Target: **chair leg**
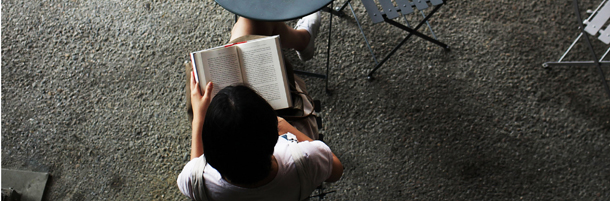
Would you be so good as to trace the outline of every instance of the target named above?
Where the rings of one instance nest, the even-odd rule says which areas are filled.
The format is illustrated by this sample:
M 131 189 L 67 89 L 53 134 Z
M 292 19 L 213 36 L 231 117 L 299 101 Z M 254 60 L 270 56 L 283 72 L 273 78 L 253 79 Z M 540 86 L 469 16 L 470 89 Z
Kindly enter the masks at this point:
M 393 20 L 385 18 L 385 16 L 384 15 L 384 20 L 390 24 L 391 24 L 410 33 L 415 35 L 428 41 L 436 44 L 442 47 L 447 50 L 448 48 L 449 50 L 449 46 L 435 39 L 421 33 L 415 30 L 401 24 Z M 421 21 L 428 24 L 428 20 L 427 20 L 430 15 L 424 19 L 426 20 Z
M 330 55 L 331 46 L 332 24 L 332 19 L 333 15 L 342 16 L 343 16 L 343 12 L 333 10 L 332 8 L 334 4 L 332 0 L 329 7 L 325 7 L 320 10 L 330 13 L 329 26 L 329 35 L 327 43 L 327 53 L 326 70 L 326 74 L 321 74 L 295 70 L 294 73 L 325 79 L 325 90 L 327 94 L 331 94 L 332 92 L 328 85 L 329 81 L 329 77 Z M 348 2 L 352 0 L 348 0 L 345 4 L 350 3 Z
M 593 47 L 587 34 L 584 33 L 584 25 L 582 19 L 580 15 L 579 8 L 577 0 L 573 0 L 573 3 L 575 11 L 578 21 L 582 35 L 584 35 L 584 38 L 590 51 L 595 63 L 602 80 L 602 83 L 607 93 L 609 99 L 610 97 L 610 88 L 608 85 L 608 81 L 607 81 L 602 68 L 601 69 L 601 64 L 597 58 Z
M 565 57 L 571 50 L 574 46 L 580 39 L 582 37 L 583 33 L 581 32 L 579 35 L 569 47 L 566 51 L 561 57 L 558 62 L 561 62 Z
M 378 62 L 375 55 L 367 38 L 365 35 L 365 34 L 353 9 L 350 2 L 349 6 L 352 13 L 361 33 L 362 34 L 366 44 L 374 60 L 375 64 L 376 64 L 380 63 Z
M 328 86 L 329 80 L 329 74 L 330 56 L 331 44 L 332 26 L 332 22 L 333 14 L 331 11 L 329 18 L 329 31 L 328 38 L 327 53 L 326 70 L 326 74 L 327 78 L 324 80 L 326 81 L 325 86 L 325 90 L 327 94 L 331 94 L 332 93 Z M 331 1 L 330 6 L 332 8 L 334 4 L 333 1 Z
M 386 18 L 385 15 L 383 16 L 385 21 L 406 31 L 410 33 L 379 63 L 377 63 L 373 70 L 368 74 L 367 79 L 370 80 L 374 80 L 373 73 L 378 69 L 409 39 L 413 35 L 415 35 L 434 43 L 442 47 L 447 51 L 450 50 L 449 46 L 439 41 L 422 34 L 417 31 L 421 26 L 427 22 L 429 18 L 433 16 L 443 4 L 435 6 L 435 7 L 428 16 L 425 17 L 416 27 L 412 29 L 401 24 L 395 21 Z
M 349 4 L 351 8 L 351 3 L 350 5 L 351 0 L 346 0 L 348 1 L 344 2 L 344 4 L 340 7 L 335 8 L 336 11 L 339 12 L 338 16 L 342 17 L 344 15 L 342 11 L 344 10 Z
M 387 54 L 385 58 L 380 61 L 382 62 L 377 63 L 374 68 L 367 76 L 367 78 L 369 81 L 374 80 L 374 79 L 373 75 L 375 71 L 381 67 L 396 51 L 414 34 L 409 33 L 396 47 L 395 45 L 394 49 L 391 52 Z M 416 29 L 417 31 L 417 28 Z
M 429 28 L 432 35 L 435 40 L 439 40 L 438 39 L 435 34 L 429 22 L 427 20 L 426 23 L 428 27 Z M 425 19 L 426 17 L 426 16 L 423 11 L 420 11 L 420 12 Z
M 348 0 L 340 7 L 333 8 L 333 5 L 332 5 L 334 1 L 331 2 L 331 6 L 330 7 L 326 7 L 322 8 L 322 11 L 328 12 L 339 17 L 342 17 L 346 15 L 342 12 L 345 7 L 352 1 L 350 0 Z
M 604 72 L 602 68 L 602 64 L 598 61 L 596 55 L 588 37 L 586 34 L 583 34 L 586 42 L 588 45 L 592 55 L 594 57 L 594 61 L 596 65 L 596 67 L 601 78 L 603 87 L 604 87 L 606 92 L 608 96 L 609 99 L 610 97 L 610 86 L 608 85 L 608 81 L 605 76 Z
M 565 61 L 561 62 L 547 62 L 543 63 L 543 67 L 546 68 L 548 68 L 554 66 L 595 66 L 598 64 L 593 61 Z M 599 63 L 602 67 L 606 67 L 610 66 L 610 61 L 600 61 Z

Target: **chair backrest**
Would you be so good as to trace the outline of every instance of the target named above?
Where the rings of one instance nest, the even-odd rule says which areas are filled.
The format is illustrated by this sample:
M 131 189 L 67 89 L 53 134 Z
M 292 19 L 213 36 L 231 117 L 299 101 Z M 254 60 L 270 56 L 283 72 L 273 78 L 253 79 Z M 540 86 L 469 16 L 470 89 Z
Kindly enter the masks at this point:
M 438 5 L 443 4 L 443 0 L 394 0 L 392 3 L 392 0 L 378 0 L 381 7 L 382 11 L 379 10 L 374 0 L 361 0 L 367 12 L 373 23 L 378 23 L 384 21 L 383 16 L 384 15 L 389 19 L 393 19 L 399 17 L 398 11 L 399 12 L 404 15 L 410 14 L 416 11 L 412 8 L 414 7 L 418 10 L 423 10 L 429 7 L 428 3 L 430 3 L 434 6 Z M 393 6 L 395 1 L 397 6 Z
M 589 21 L 585 22 L 587 24 L 584 30 L 590 34 L 594 36 L 599 32 L 600 34 L 601 35 L 597 38 L 606 44 L 610 44 L 610 26 L 608 26 L 605 30 L 601 30 L 602 27 L 607 23 L 610 18 L 610 3 L 606 3 L 605 2 L 605 1 L 601 3 L 604 3 L 605 3 L 601 8 L 594 13 L 591 14 L 595 16 Z

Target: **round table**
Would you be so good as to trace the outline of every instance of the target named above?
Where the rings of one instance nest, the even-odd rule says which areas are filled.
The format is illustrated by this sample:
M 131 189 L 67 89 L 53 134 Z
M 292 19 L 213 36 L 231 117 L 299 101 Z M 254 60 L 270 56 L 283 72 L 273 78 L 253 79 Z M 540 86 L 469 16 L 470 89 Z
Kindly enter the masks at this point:
M 286 21 L 302 17 L 317 11 L 321 9 L 332 2 L 332 0 L 214 0 L 220 5 L 227 10 L 240 16 L 251 19 L 265 21 Z

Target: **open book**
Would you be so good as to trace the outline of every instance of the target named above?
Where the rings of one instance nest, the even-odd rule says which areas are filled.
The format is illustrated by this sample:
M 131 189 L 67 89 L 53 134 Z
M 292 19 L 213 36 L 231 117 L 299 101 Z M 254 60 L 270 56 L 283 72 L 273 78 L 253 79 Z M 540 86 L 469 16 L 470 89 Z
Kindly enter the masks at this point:
M 203 93 L 205 84 L 211 81 L 215 84 L 212 94 L 213 98 L 221 89 L 234 84 L 241 83 L 249 85 L 256 91 L 276 110 L 291 107 L 292 103 L 289 91 L 289 87 L 287 79 L 280 47 L 279 35 L 237 43 L 231 44 L 195 52 L 190 54 L 191 60 L 195 74 L 195 78 L 200 84 L 200 88 Z

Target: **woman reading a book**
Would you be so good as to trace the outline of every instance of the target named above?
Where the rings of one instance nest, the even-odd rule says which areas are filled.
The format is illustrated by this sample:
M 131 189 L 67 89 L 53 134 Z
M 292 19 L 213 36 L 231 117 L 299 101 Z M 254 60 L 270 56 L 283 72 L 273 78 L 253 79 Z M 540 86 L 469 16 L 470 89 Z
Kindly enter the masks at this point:
M 313 140 L 279 117 L 269 104 L 253 90 L 246 86 L 230 86 L 223 89 L 212 99 L 211 94 L 214 84 L 209 82 L 202 90 L 191 72 L 188 86 L 190 102 L 192 106 L 192 127 L 191 160 L 186 165 L 177 180 L 180 191 L 191 199 L 200 200 L 301 200 L 308 197 L 311 192 L 324 181 L 331 182 L 339 180 L 343 172 L 343 166 L 327 145 L 320 141 Z M 307 37 L 302 37 L 298 25 L 296 30 L 276 22 L 261 22 L 240 18 L 231 32 L 233 41 L 258 35 L 270 35 L 279 34 L 284 46 L 301 50 L 298 57 L 305 59 L 313 57 L 313 51 L 307 53 L 306 49 L 316 49 L 311 47 L 316 34 L 307 29 Z M 298 24 L 309 24 L 319 26 L 319 13 L 315 13 L 300 20 Z M 285 42 L 284 38 L 294 40 Z

